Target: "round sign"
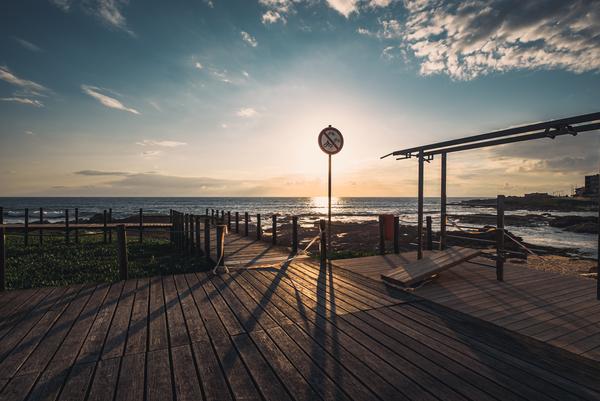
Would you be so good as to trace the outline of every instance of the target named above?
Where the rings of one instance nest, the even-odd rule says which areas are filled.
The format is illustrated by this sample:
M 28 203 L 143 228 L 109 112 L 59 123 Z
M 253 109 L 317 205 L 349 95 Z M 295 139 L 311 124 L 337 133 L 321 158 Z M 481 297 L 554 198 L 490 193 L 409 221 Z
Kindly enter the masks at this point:
M 343 136 L 339 130 L 335 128 L 330 125 L 321 131 L 318 137 L 318 142 L 320 147 L 322 151 L 330 155 L 336 154 L 342 149 L 344 142 Z

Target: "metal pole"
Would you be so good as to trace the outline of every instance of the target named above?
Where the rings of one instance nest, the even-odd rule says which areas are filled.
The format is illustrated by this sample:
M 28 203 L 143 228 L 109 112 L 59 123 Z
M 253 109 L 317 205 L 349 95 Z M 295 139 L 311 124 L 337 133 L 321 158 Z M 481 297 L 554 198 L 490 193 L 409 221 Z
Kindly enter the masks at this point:
M 327 250 L 327 243 L 326 236 L 324 233 L 326 224 L 324 220 L 320 220 L 319 224 L 321 233 L 320 236 L 320 265 L 321 269 L 326 267 L 327 260 L 326 256 Z
M 496 263 L 496 273 L 498 281 L 503 281 L 504 255 L 504 199 L 505 199 L 504 195 L 498 195 L 497 200 L 497 245 L 496 256 L 497 254 Z
M 332 187 L 332 157 L 329 153 L 328 158 L 328 214 L 327 237 L 327 244 L 329 244 L 329 248 L 328 250 L 332 248 L 331 243 L 331 209 Z M 327 257 L 330 254 L 326 254 Z
M 292 253 L 295 254 L 298 252 L 298 217 L 293 215 L 292 220 Z
M 417 244 L 418 244 L 417 255 L 418 259 L 423 259 L 423 200 L 424 202 L 423 196 L 424 174 L 424 157 L 422 149 L 419 153 L 418 176 L 418 209 Z
M 598 190 L 598 230 L 599 228 L 598 234 L 597 263 L 597 300 L 600 300 L 600 187 Z
M 441 209 L 440 216 L 441 220 L 440 225 L 440 240 L 439 249 L 443 251 L 446 247 L 446 239 L 447 201 L 446 187 L 447 183 L 446 179 L 447 175 L 447 153 L 442 153 L 441 158 Z

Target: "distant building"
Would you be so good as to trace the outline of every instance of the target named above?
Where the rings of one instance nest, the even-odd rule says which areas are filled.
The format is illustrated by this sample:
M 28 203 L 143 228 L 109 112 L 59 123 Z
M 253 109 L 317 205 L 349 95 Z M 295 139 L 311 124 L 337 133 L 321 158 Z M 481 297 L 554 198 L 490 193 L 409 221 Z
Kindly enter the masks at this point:
M 541 193 L 535 192 L 537 193 L 529 193 L 524 195 L 525 198 L 532 199 L 545 199 L 553 197 L 550 194 L 546 193 Z
M 583 195 L 586 196 L 591 196 L 598 195 L 599 191 L 600 181 L 600 174 L 595 174 L 597 175 L 593 175 L 585 176 L 585 183 Z
M 577 187 L 579 188 L 575 188 L 574 193 L 575 196 L 584 196 L 585 192 L 585 187 Z

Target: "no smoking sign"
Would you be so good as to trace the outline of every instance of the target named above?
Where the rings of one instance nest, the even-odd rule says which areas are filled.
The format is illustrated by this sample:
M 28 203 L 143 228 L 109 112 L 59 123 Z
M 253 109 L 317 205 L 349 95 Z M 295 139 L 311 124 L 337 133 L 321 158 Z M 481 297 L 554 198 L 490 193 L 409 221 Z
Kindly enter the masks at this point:
M 344 142 L 343 136 L 339 130 L 331 126 L 329 126 L 321 131 L 318 137 L 318 142 L 321 150 L 327 154 L 331 155 L 336 154 L 341 151 L 343 146 Z

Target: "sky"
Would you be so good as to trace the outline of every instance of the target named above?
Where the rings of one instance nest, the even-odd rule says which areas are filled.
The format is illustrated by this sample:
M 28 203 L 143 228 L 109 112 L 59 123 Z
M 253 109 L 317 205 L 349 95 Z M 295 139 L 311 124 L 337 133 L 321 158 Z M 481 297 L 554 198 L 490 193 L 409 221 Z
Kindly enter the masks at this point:
M 460 2 L 437 0 L 19 0 L 3 0 L 0 9 L 0 196 L 317 196 L 327 194 L 327 156 L 318 148 L 317 137 L 322 128 L 332 124 L 344 134 L 344 149 L 333 157 L 334 196 L 416 196 L 417 160 L 378 159 L 394 150 L 535 122 L 600 111 L 600 0 L 489 0 Z M 574 186 L 583 186 L 583 176 L 599 172 L 600 132 L 596 132 L 453 154 L 448 157 L 448 196 L 518 195 L 530 192 L 570 192 Z M 439 195 L 439 163 L 437 159 L 425 165 L 426 197 Z

